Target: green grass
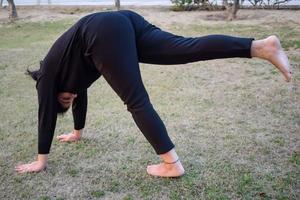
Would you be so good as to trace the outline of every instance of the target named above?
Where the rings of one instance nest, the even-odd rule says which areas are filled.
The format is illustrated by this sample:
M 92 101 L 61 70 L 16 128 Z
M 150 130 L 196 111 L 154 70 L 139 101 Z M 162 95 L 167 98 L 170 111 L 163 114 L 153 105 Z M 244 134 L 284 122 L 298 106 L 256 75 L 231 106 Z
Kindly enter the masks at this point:
M 261 38 L 271 34 L 279 34 L 284 48 L 288 51 L 293 70 L 294 79 L 292 83 L 286 84 L 280 74 L 269 63 L 256 59 L 227 59 L 193 63 L 185 65 L 166 66 L 141 64 L 142 77 L 154 106 L 164 122 L 187 173 L 183 177 L 174 179 L 164 179 L 152 177 L 146 174 L 146 165 L 159 162 L 158 157 L 137 127 L 125 106 L 102 77 L 89 88 L 89 103 L 86 127 L 83 139 L 76 143 L 63 144 L 54 139 L 47 169 L 40 173 L 19 175 L 13 172 L 15 164 L 33 161 L 36 157 L 37 143 L 37 98 L 34 82 L 24 75 L 26 67 L 37 68 L 39 60 L 43 58 L 56 38 L 75 22 L 76 18 L 44 22 L 17 22 L 13 24 L 3 24 L 0 28 L 0 135 L 0 199 L 121 199 L 125 200 L 142 199 L 213 199 L 299 199 L 300 177 L 299 135 L 300 125 L 300 109 L 299 105 L 300 93 L 300 50 L 300 26 L 288 20 L 289 12 L 300 17 L 295 11 L 290 11 L 279 17 L 284 23 L 275 23 L 279 18 L 269 19 L 267 27 L 264 22 L 248 23 L 233 22 L 199 23 L 197 16 L 188 23 L 175 22 L 165 28 L 173 32 L 188 36 L 212 34 L 228 34 Z M 73 126 L 71 112 L 64 117 L 58 118 L 55 136 L 72 130 Z M 164 27 L 162 22 L 153 18 L 154 24 Z M 186 17 L 189 13 L 177 13 L 182 17 Z M 172 12 L 165 13 L 171 20 Z M 149 9 L 148 18 L 153 15 Z
M 56 39 L 56 35 L 57 35 L 63 32 L 72 25 L 72 21 L 61 20 L 59 21 L 42 22 L 40 23 L 32 22 L 22 23 L 18 22 L 10 24 L 0 29 L 0 48 L 24 48 L 28 47 L 33 44 L 42 42 Z
M 101 197 L 105 195 L 105 192 L 103 191 L 92 191 L 91 194 L 92 196 L 97 198 Z
M 300 156 L 299 152 L 293 152 L 293 154 L 289 157 L 289 161 L 295 165 L 299 167 L 300 165 Z

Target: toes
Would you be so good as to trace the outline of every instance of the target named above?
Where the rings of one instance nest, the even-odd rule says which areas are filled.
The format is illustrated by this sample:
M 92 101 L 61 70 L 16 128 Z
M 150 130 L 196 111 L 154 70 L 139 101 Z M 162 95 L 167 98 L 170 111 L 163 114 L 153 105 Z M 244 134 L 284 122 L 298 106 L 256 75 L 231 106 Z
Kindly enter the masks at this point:
M 60 141 L 58 142 L 64 142 L 68 141 L 68 139 L 67 135 L 61 135 L 56 138 Z
M 286 82 L 290 82 L 292 75 L 291 77 L 291 73 L 287 73 L 286 72 L 285 77 Z
M 15 171 L 19 173 L 23 173 L 26 172 L 27 166 L 28 165 L 21 165 L 17 167 L 16 166 Z
M 65 135 L 60 135 L 56 137 L 58 138 L 56 139 L 61 139 L 65 138 Z
M 151 175 L 152 173 L 152 167 L 151 166 L 147 166 L 147 170 L 146 168 L 147 173 Z

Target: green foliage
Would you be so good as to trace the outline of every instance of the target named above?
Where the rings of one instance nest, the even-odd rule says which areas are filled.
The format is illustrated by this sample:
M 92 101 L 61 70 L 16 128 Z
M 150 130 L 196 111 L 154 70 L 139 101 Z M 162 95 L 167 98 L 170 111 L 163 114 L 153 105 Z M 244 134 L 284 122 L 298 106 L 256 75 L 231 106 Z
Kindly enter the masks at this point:
M 128 195 L 124 197 L 123 200 L 133 200 L 134 198 L 130 195 Z
M 38 199 L 40 200 L 51 200 L 51 198 L 47 196 L 43 196 Z
M 293 153 L 289 158 L 289 161 L 294 164 L 299 166 L 300 164 L 300 153 L 294 152 Z
M 205 195 L 207 199 L 212 200 L 226 200 L 231 199 L 227 197 L 227 195 L 222 192 L 218 186 L 214 185 L 208 185 L 204 190 Z
M 179 7 L 186 6 L 188 6 L 192 4 L 193 2 L 193 0 L 171 0 L 172 3 Z
M 97 191 L 92 191 L 91 194 L 93 197 L 99 198 L 104 196 L 105 194 L 105 192 L 100 190 L 95 190 Z
M 67 171 L 67 175 L 68 173 L 71 177 L 75 177 L 78 173 L 78 170 L 74 169 L 70 169 Z
M 175 10 L 190 10 L 193 6 L 198 5 L 201 3 L 207 2 L 209 0 L 201 0 L 203 1 L 197 0 L 171 0 L 171 1 L 175 6 Z

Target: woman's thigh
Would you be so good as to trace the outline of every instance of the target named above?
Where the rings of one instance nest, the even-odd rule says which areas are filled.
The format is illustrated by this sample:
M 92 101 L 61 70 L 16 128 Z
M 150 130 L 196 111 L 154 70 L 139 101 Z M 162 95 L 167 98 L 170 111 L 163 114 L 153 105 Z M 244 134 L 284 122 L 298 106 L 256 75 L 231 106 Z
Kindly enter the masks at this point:
M 143 84 L 139 67 L 138 55 L 136 48 L 136 39 L 134 27 L 130 21 L 126 16 L 116 13 L 113 16 L 108 18 L 106 22 L 102 23 L 102 28 L 92 48 L 92 59 L 97 68 L 112 88 L 130 109 L 134 109 L 149 100 L 148 95 Z

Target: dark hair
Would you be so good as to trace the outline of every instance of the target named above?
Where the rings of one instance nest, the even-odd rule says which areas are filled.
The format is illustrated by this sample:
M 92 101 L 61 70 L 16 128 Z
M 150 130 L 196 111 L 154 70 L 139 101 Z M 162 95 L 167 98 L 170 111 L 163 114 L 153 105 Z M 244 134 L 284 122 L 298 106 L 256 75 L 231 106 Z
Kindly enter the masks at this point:
M 43 63 L 43 61 L 40 61 L 40 69 L 36 70 L 29 70 L 28 67 L 25 74 L 30 76 L 33 80 L 37 81 L 38 77 L 39 76 L 41 67 Z
M 28 69 L 27 69 L 25 74 L 30 76 L 33 80 L 37 81 L 39 72 L 39 70 L 32 70 L 32 71 Z
M 37 81 L 40 74 L 40 69 L 36 70 L 29 70 L 28 67 L 25 73 L 25 74 L 30 76 L 33 80 Z M 67 107 L 63 107 L 61 103 L 57 100 L 57 106 L 56 104 L 57 110 L 57 114 L 62 115 L 63 115 L 69 110 L 70 106 L 66 108 Z M 40 66 L 42 66 L 43 61 L 40 61 Z
M 60 104 L 58 100 L 57 102 L 57 114 L 62 115 L 63 115 L 69 110 L 70 106 L 66 108 L 67 107 L 63 107 L 61 103 Z

